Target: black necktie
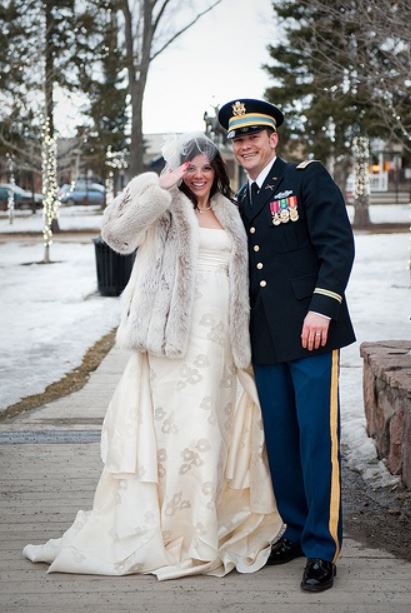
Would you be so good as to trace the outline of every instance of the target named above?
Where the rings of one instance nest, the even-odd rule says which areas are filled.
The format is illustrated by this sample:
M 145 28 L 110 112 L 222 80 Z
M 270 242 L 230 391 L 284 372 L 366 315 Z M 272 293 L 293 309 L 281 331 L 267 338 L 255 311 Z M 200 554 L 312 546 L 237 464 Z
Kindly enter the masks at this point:
M 252 182 L 251 187 L 251 193 L 250 206 L 251 206 L 255 205 L 257 196 L 259 192 L 259 188 L 257 183 L 256 182 Z

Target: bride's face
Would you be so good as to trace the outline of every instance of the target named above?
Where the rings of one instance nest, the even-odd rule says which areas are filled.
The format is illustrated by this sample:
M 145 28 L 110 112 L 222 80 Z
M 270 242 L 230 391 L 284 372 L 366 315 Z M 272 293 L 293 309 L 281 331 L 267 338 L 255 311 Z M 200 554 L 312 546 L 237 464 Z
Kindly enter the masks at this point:
M 208 159 L 205 154 L 199 154 L 190 161 L 183 178 L 185 184 L 197 198 L 208 200 L 215 176 L 215 172 Z

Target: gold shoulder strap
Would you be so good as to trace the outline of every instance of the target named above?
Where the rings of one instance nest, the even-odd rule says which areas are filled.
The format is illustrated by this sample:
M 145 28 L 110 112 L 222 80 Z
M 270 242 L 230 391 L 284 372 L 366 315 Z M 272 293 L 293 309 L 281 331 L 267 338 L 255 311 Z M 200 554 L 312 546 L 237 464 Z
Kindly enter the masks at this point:
M 311 159 L 313 160 L 307 160 L 303 161 L 296 166 L 297 169 L 304 169 L 310 164 L 313 162 L 319 161 L 317 160 Z

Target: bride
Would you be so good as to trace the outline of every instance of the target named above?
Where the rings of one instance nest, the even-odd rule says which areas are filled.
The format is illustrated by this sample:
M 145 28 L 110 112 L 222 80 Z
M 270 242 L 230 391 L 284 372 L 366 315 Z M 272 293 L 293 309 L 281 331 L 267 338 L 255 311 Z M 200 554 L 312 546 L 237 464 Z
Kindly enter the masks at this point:
M 42 545 L 27 545 L 22 553 L 33 562 L 50 562 L 49 571 L 114 575 L 149 572 L 164 580 L 199 573 L 222 576 L 234 569 L 245 574 L 260 569 L 267 561 L 272 545 L 284 530 L 275 503 L 266 461 L 261 416 L 254 381 L 247 369 L 250 365 L 247 240 L 236 205 L 232 202 L 229 182 L 221 156 L 213 142 L 202 134 L 189 133 L 170 141 L 162 148 L 167 167 L 160 177 L 150 171 L 134 178 L 105 211 L 102 236 L 115 251 L 125 254 L 138 250 L 130 281 L 123 294 L 124 312 L 117 336 L 118 344 L 133 351 L 109 406 L 102 429 L 101 450 L 104 467 L 90 512 L 79 511 L 72 526 L 59 538 Z

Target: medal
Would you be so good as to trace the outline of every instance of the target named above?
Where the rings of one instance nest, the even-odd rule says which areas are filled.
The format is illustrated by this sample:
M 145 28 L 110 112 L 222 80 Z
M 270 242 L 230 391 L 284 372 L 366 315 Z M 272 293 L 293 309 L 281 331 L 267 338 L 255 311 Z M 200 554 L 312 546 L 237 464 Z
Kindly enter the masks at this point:
M 288 203 L 291 221 L 295 222 L 299 219 L 298 206 L 297 196 L 292 196 L 288 198 Z
M 285 198 L 280 200 L 280 222 L 282 223 L 286 223 L 289 221 L 290 217 L 290 212 L 288 208 L 288 200 L 289 199 Z
M 280 209 L 280 202 L 279 200 L 275 200 L 271 202 L 270 203 L 270 209 L 272 217 L 272 221 L 273 225 L 278 225 L 281 223 L 280 214 L 279 215 Z

